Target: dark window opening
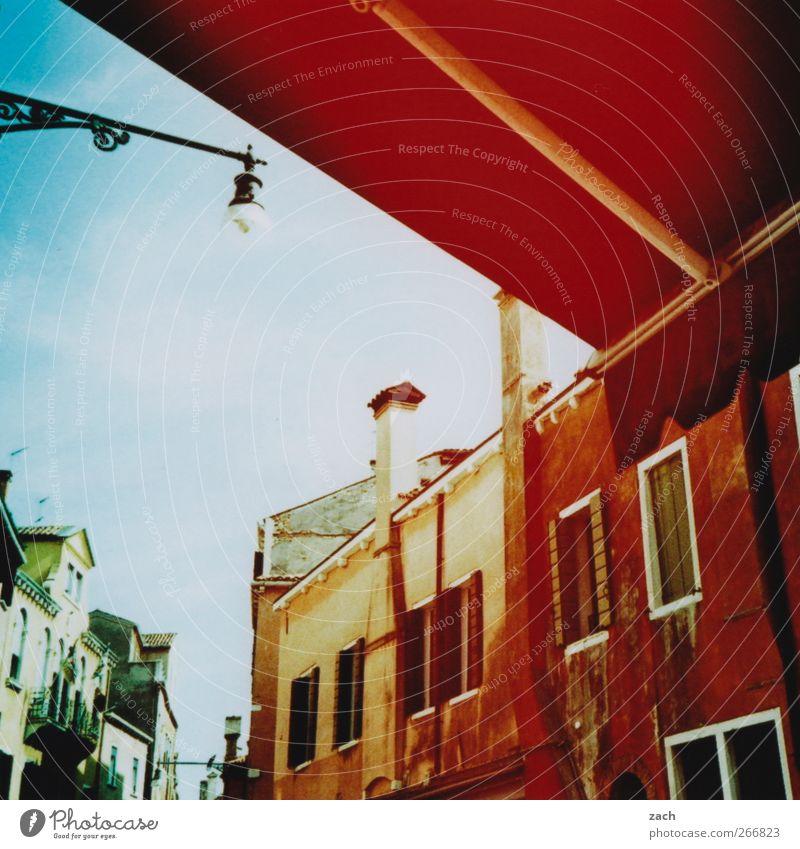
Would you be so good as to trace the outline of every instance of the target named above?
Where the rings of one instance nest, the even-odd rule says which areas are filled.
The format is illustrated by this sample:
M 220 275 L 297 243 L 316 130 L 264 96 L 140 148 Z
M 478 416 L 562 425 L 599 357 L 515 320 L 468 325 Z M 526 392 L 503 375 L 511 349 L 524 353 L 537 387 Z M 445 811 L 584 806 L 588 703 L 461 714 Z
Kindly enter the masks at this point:
M 588 636 L 598 628 L 597 588 L 593 565 L 594 561 L 591 528 L 591 511 L 588 505 L 559 520 L 557 526 L 557 537 L 559 557 L 558 563 L 561 595 L 561 612 L 566 642 L 571 643 Z
M 740 727 L 726 734 L 725 738 L 731 758 L 732 782 L 732 793 L 737 799 L 752 800 L 761 800 L 786 799 L 786 793 L 777 732 L 774 721 Z
M 335 726 L 334 745 L 338 747 L 359 739 L 362 733 L 364 682 L 364 639 L 359 639 L 355 645 L 339 652 L 338 659 L 335 717 Z
M 404 665 L 406 714 L 414 714 L 434 705 L 441 704 L 459 695 L 478 688 L 483 680 L 483 597 L 481 572 L 476 572 L 460 584 L 447 589 L 428 605 L 410 610 L 406 616 L 406 630 L 404 642 Z
M 289 741 L 288 764 L 289 768 L 295 768 L 314 759 L 316 738 L 319 669 L 316 667 L 307 674 L 293 680 L 291 687 Z

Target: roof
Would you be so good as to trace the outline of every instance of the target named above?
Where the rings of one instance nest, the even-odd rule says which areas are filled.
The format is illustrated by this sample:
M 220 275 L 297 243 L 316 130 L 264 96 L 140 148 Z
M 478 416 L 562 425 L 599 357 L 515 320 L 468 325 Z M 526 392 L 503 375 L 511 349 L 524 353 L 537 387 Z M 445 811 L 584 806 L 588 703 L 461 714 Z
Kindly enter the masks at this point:
M 367 523 L 374 518 L 376 502 L 376 480 L 373 474 L 369 477 L 273 515 L 265 523 L 266 538 L 263 548 L 266 577 L 285 576 L 302 576 L 344 544 Z M 462 457 L 470 453 L 469 449 L 446 449 L 429 453 L 418 460 L 419 479 L 425 485 L 440 476 L 441 472 Z
M 489 436 L 474 449 L 468 452 L 456 462 L 443 470 L 439 476 L 417 490 L 393 511 L 392 516 L 393 520 L 401 520 L 413 516 L 416 510 L 440 491 L 444 491 L 464 473 L 470 473 L 491 454 L 500 449 L 502 432 L 498 430 Z M 305 591 L 314 579 L 321 578 L 333 566 L 345 564 L 347 555 L 357 547 L 366 548 L 374 534 L 375 520 L 373 519 L 316 565 L 274 602 L 273 609 L 281 609 L 298 594 Z
M 386 404 L 392 402 L 415 406 L 421 403 L 427 396 L 407 380 L 402 383 L 386 388 L 375 395 L 368 405 L 373 411 L 376 416 Z
M 176 635 L 175 633 L 151 633 L 145 634 L 140 634 L 142 645 L 146 648 L 155 648 L 170 647 L 175 639 Z
M 66 539 L 83 530 L 75 525 L 33 525 L 29 526 L 18 527 L 18 532 L 21 537 L 49 538 L 54 539 Z
M 686 245 L 708 260 L 766 210 L 797 191 L 799 177 L 800 70 L 793 60 L 800 22 L 791 3 L 665 0 L 657 6 L 577 0 L 519 0 L 515 2 L 294 0 L 293 4 L 251 3 L 200 27 L 219 8 L 219 0 L 63 0 L 126 43 L 445 250 L 601 350 L 625 335 L 683 290 L 682 270 L 643 238 L 630 203 L 661 221 L 676 251 Z M 548 160 L 540 135 L 515 129 L 484 101 L 479 75 L 490 78 L 519 116 L 532 116 L 564 142 Z M 452 70 L 421 52 L 439 39 Z M 425 19 L 411 26 L 407 9 Z

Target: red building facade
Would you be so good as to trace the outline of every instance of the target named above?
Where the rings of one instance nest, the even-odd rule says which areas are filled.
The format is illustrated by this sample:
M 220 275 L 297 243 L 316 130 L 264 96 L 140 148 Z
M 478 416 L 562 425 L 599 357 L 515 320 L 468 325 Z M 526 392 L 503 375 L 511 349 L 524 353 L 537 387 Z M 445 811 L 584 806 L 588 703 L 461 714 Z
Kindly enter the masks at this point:
M 532 707 L 545 721 L 571 781 L 569 795 L 587 798 L 791 798 L 800 791 L 800 721 L 798 717 L 798 641 L 800 637 L 800 531 L 796 522 L 800 481 L 798 454 L 798 389 L 795 276 L 798 242 L 795 232 L 731 279 L 716 297 L 700 302 L 694 328 L 684 314 L 603 373 L 581 375 L 573 386 L 539 408 L 520 434 L 525 446 L 530 644 L 544 649 L 534 654 L 530 675 L 518 681 L 518 698 L 534 696 Z M 710 328 L 718 348 L 715 357 L 690 340 Z M 537 798 L 538 765 L 529 769 L 530 794 Z

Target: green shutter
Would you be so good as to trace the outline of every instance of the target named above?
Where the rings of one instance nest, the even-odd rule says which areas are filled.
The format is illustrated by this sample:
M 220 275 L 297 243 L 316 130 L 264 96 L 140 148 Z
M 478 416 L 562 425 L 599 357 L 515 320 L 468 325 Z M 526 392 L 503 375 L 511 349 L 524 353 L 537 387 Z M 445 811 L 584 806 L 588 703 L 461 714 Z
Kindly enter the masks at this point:
M 558 561 L 557 524 L 557 520 L 549 520 L 548 525 L 549 550 L 553 603 L 553 626 L 556 645 L 561 646 L 564 642 L 562 627 L 562 616 Z
M 592 497 L 590 501 L 591 519 L 591 531 L 597 616 L 598 627 L 605 628 L 611 624 L 611 604 L 608 575 L 608 564 L 603 523 L 603 511 L 602 504 L 599 494 Z

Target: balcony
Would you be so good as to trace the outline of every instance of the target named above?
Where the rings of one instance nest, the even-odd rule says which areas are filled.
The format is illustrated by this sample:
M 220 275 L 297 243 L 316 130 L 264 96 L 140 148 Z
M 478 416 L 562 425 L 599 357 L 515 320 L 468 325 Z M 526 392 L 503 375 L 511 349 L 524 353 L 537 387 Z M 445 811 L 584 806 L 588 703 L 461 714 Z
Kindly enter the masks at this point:
M 100 715 L 88 709 L 83 699 L 79 697 L 69 699 L 59 698 L 49 689 L 39 689 L 32 694 L 28 715 L 26 743 L 41 749 L 60 762 L 77 764 L 88 756 L 96 748 L 100 734 Z

